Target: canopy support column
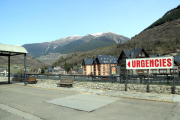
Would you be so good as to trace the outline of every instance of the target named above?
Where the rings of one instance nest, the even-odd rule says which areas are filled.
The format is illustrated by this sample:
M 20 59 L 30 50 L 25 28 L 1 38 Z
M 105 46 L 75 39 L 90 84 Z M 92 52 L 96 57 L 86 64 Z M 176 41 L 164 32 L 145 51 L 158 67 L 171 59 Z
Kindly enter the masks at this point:
M 24 54 L 24 71 L 25 75 L 24 76 L 25 78 L 24 85 L 26 85 L 26 54 Z
M 10 84 L 10 54 L 8 57 L 8 84 Z

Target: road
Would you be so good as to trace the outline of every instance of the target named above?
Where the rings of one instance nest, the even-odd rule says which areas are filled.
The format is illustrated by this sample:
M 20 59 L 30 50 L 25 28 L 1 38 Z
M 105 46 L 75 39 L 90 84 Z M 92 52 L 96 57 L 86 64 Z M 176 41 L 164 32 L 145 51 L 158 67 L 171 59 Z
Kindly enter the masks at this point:
M 46 101 L 73 96 L 80 95 L 80 93 L 71 92 L 65 91 L 54 90 L 41 88 L 24 86 L 12 84 L 0 84 L 0 120 L 22 120 L 31 119 L 56 120 L 112 120 L 153 120 L 180 120 L 180 105 L 177 103 L 173 103 L 163 102 L 144 100 L 135 99 L 121 98 L 119 96 L 117 100 L 111 103 L 103 106 L 94 110 L 95 111 L 89 112 L 83 111 L 61 106 L 48 103 Z M 93 104 L 93 98 L 91 101 Z

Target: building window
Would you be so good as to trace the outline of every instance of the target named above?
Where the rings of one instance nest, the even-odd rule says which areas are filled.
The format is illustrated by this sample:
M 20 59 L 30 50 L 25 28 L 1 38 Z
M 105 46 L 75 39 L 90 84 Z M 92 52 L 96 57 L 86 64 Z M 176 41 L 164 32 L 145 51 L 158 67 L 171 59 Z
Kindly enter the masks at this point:
M 175 71 L 171 70 L 171 73 L 176 72 L 177 72 L 177 70 L 173 70 Z
M 141 53 L 139 53 L 139 56 L 141 56 Z
M 145 55 L 143 52 L 142 54 L 143 58 Z
M 157 73 L 157 70 L 152 70 L 152 73 Z
M 167 70 L 160 70 L 160 73 L 167 73 Z

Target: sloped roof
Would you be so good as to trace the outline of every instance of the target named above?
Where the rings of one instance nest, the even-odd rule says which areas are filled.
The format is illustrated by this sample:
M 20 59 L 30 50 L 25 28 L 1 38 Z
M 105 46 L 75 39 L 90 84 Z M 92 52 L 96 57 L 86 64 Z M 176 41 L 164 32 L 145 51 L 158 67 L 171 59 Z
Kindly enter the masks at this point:
M 136 57 L 142 49 L 143 48 L 138 48 L 140 49 L 128 50 L 123 50 L 127 57 L 130 58 L 131 58 L 131 51 L 135 52 L 134 53 L 134 57 Z
M 49 67 L 46 69 L 51 70 L 52 70 L 52 67 Z
M 81 69 L 76 72 L 78 73 L 82 73 L 82 69 Z
M 84 59 L 84 65 L 92 65 L 93 63 L 93 59 Z
M 0 44 L 0 52 L 6 54 L 4 53 L 8 53 L 12 52 L 13 54 L 13 52 L 18 53 L 28 53 L 26 49 L 24 47 L 20 46 L 10 45 L 4 44 Z
M 180 56 L 174 56 L 174 58 L 175 62 L 179 63 L 180 61 Z
M 158 55 L 149 55 L 150 58 L 157 57 L 166 57 L 168 56 L 163 56 L 156 54 Z
M 123 50 L 123 51 L 126 55 L 129 59 L 130 57 L 130 52 L 133 50 Z
M 119 59 L 111 55 L 97 55 L 97 57 L 96 57 L 99 61 L 100 64 L 107 64 L 105 63 L 113 64 L 117 64 L 117 60 Z
M 132 50 L 134 51 L 134 55 L 137 56 L 142 49 L 143 48 L 138 48 L 140 49 L 136 49 Z

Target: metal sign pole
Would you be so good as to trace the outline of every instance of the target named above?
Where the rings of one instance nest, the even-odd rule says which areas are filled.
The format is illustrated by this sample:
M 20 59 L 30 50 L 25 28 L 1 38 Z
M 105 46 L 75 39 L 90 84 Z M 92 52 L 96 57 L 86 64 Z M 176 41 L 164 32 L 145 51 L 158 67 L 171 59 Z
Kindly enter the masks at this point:
M 149 68 L 148 70 L 148 81 L 147 88 L 147 92 L 149 92 Z
M 174 65 L 173 67 L 173 72 L 174 76 L 173 83 L 173 94 L 175 94 L 175 74 Z
M 10 84 L 10 54 L 8 57 L 8 84 Z
M 26 85 L 26 54 L 24 54 L 24 69 L 25 77 L 24 75 L 25 78 L 24 85 Z
M 126 70 L 126 80 L 125 87 L 125 91 L 127 91 L 127 68 Z

